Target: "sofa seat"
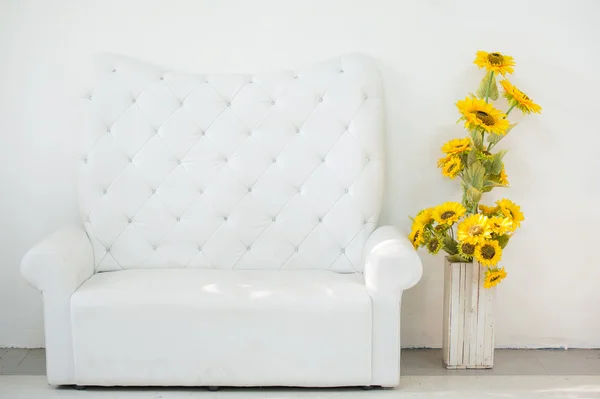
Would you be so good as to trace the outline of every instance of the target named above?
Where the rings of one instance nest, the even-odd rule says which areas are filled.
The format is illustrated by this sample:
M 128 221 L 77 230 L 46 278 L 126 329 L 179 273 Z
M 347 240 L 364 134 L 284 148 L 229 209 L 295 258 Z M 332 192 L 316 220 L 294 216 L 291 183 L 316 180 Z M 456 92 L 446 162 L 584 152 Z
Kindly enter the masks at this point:
M 225 385 L 236 386 L 257 385 L 270 386 L 277 385 L 304 386 L 308 380 L 314 386 L 368 385 L 371 381 L 372 307 L 362 274 L 343 274 L 318 270 L 296 271 L 172 269 L 135 269 L 123 271 L 97 273 L 78 288 L 71 298 L 71 311 L 76 384 L 84 385 L 179 385 L 184 386 Z

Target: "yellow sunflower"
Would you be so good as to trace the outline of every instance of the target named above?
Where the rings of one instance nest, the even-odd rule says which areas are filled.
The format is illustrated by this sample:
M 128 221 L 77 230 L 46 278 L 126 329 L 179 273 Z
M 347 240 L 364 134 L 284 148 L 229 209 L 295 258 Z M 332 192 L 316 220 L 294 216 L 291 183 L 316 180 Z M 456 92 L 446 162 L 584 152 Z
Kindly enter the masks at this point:
M 503 268 L 492 268 L 487 270 L 486 271 L 484 285 L 485 288 L 490 288 L 495 286 L 501 282 L 505 277 L 506 279 L 507 274 Z
M 488 223 L 492 232 L 498 235 L 503 235 L 512 229 L 512 223 L 511 219 L 494 216 L 488 219 Z
M 465 242 L 463 242 L 458 244 L 458 253 L 462 256 L 468 260 L 472 259 L 475 252 L 476 246 L 472 244 Z
M 426 247 L 429 253 L 433 254 L 437 254 L 439 252 L 443 245 L 442 239 L 436 235 L 432 235 L 426 244 Z
M 480 204 L 479 207 L 479 209 L 484 215 L 489 217 L 498 212 L 499 208 L 498 206 L 494 207 L 490 207 L 485 205 Z
M 445 176 L 451 178 L 449 179 L 454 179 L 462 169 L 462 163 L 459 157 L 457 156 L 452 156 L 442 167 L 442 174 Z
M 457 232 L 457 236 L 459 241 L 475 245 L 485 242 L 491 235 L 491 230 L 488 223 L 488 219 L 486 216 L 479 214 L 475 214 L 466 218 L 458 225 Z
M 482 51 L 478 51 L 476 54 L 476 58 L 473 62 L 480 68 L 485 68 L 489 71 L 502 74 L 503 76 L 507 73 L 512 74 L 514 71 L 515 62 L 513 57 L 496 52 L 490 53 Z
M 486 103 L 483 99 L 479 99 L 470 97 L 466 97 L 465 100 L 459 100 L 456 104 L 465 122 L 465 127 L 470 130 L 481 128 L 489 133 L 504 136 L 509 126 L 509 122 L 506 118 L 506 114 L 494 108 L 491 103 Z
M 413 226 L 418 225 L 423 226 L 429 223 L 433 220 L 432 214 L 433 210 L 433 208 L 428 208 L 421 210 L 415 217 Z
M 507 80 L 505 79 L 500 82 L 504 90 L 503 96 L 508 100 L 510 105 L 514 105 L 519 109 L 525 114 L 536 113 L 540 114 L 542 108 L 524 93 L 514 86 Z
M 411 232 L 408 237 L 411 242 L 412 243 L 414 248 L 416 249 L 421 246 L 424 242 L 424 237 L 423 235 L 424 231 L 424 227 L 420 225 L 416 225 L 418 226 L 413 226 L 413 228 Z
M 505 217 L 510 219 L 512 223 L 511 231 L 515 231 L 519 227 L 521 222 L 525 219 L 524 215 L 521 211 L 519 206 L 507 199 L 503 199 L 496 202 L 498 206 L 500 211 Z
M 500 173 L 499 179 L 498 183 L 503 185 L 508 186 L 509 184 L 508 178 L 504 167 L 503 167 Z
M 444 224 L 451 225 L 456 222 L 466 213 L 466 209 L 458 202 L 446 202 L 434 208 L 433 211 L 432 216 L 436 222 L 437 222 L 441 225 Z
M 502 254 L 502 250 L 500 246 L 497 241 L 493 240 L 488 240 L 476 246 L 474 256 L 482 265 L 487 266 L 492 266 L 496 264 L 500 261 Z
M 463 139 L 454 139 L 447 142 L 442 146 L 442 151 L 449 155 L 456 155 L 471 149 L 470 146 L 471 141 L 470 138 L 465 138 Z

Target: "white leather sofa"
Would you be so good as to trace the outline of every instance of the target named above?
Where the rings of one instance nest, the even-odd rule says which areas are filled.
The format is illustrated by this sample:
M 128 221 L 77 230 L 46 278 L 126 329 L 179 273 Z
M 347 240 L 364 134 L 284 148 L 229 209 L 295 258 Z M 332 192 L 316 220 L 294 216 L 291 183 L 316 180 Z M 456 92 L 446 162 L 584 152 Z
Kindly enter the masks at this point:
M 43 294 L 48 380 L 52 385 L 303 386 L 397 386 L 400 373 L 400 304 L 403 291 L 417 283 L 422 273 L 421 261 L 407 239 L 393 227 L 377 227 L 383 191 L 384 157 L 383 103 L 380 76 L 372 60 L 362 55 L 347 55 L 307 68 L 277 73 L 200 75 L 179 73 L 118 56 L 102 56 L 97 62 L 99 74 L 94 87 L 81 101 L 86 117 L 81 154 L 78 161 L 82 227 L 65 228 L 51 235 L 28 252 L 22 262 L 22 275 Z

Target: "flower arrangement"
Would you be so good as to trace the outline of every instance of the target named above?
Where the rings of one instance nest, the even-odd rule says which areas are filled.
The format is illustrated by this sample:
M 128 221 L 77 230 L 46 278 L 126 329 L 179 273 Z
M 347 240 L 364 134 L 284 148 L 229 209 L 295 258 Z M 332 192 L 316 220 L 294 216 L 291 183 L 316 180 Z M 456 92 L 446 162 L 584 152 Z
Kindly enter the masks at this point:
M 478 67 L 487 69 L 477 92 L 455 103 L 461 115 L 459 120 L 470 133 L 467 137 L 450 140 L 442 146 L 441 150 L 445 154 L 437 163 L 443 175 L 451 179 L 460 178 L 463 196 L 461 202 L 447 202 L 437 206 L 421 210 L 414 218 L 409 238 L 415 248 L 424 247 L 432 254 L 436 254 L 441 250 L 445 251 L 452 262 L 470 262 L 475 258 L 486 270 L 484 288 L 494 287 L 508 275 L 503 267 L 498 266 L 504 249 L 524 218 L 519 206 L 508 199 L 498 200 L 493 207 L 480 204 L 482 195 L 497 187 L 508 187 L 509 183 L 503 161 L 506 150 L 492 152 L 493 148 L 517 125 L 509 123 L 508 116 L 515 107 L 524 114 L 541 113 L 541 107 L 506 79 L 506 75 L 514 72 L 515 63 L 513 57 L 499 53 L 490 53 L 478 51 L 474 62 Z M 504 97 L 508 102 L 508 110 L 504 113 L 492 103 L 500 98 L 496 78 L 500 76 Z

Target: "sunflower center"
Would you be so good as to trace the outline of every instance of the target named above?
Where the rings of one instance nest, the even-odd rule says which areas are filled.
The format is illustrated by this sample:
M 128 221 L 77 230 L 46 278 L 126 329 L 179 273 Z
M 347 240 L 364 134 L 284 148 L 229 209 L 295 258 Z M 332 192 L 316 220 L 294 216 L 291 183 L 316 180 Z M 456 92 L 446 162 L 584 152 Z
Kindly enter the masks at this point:
M 494 117 L 483 111 L 479 110 L 475 112 L 476 117 L 483 123 L 488 126 L 493 125 L 495 122 Z
M 447 211 L 441 214 L 441 219 L 445 220 L 450 218 L 456 214 L 454 211 Z
M 475 250 L 475 246 L 471 244 L 467 243 L 463 243 L 461 248 L 463 253 L 466 255 L 473 255 Z
M 496 275 L 490 278 L 490 282 L 494 282 L 495 281 L 501 276 L 498 275 Z
M 497 66 L 502 65 L 504 61 L 504 57 L 499 53 L 489 53 L 487 57 L 490 64 Z
M 476 236 L 482 234 L 484 230 L 482 226 L 480 225 L 472 225 L 474 226 L 470 226 L 468 231 L 470 236 Z
M 492 246 L 488 245 L 484 245 L 481 249 L 481 254 L 483 258 L 487 260 L 491 259 L 495 256 L 496 252 L 495 248 Z
M 418 241 L 420 235 L 420 231 L 417 231 L 414 236 L 413 241 L 413 243 Z

